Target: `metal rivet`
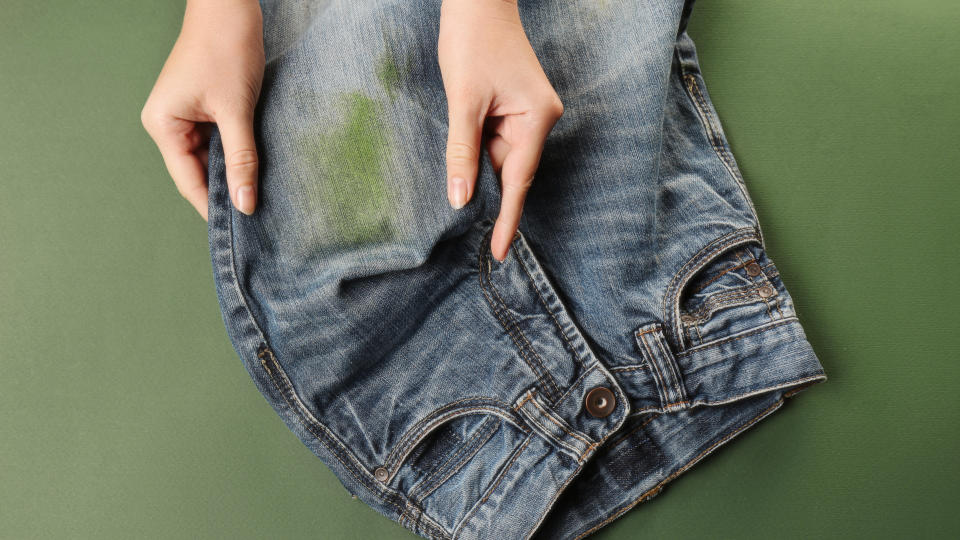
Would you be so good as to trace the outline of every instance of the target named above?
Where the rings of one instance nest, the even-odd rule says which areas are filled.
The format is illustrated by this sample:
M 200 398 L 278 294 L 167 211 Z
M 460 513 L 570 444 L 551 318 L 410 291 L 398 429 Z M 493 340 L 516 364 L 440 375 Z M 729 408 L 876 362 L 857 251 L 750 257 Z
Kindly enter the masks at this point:
M 385 467 L 379 467 L 374 471 L 374 475 L 377 480 L 381 482 L 386 482 L 389 476 L 389 473 Z
M 746 268 L 746 271 L 749 276 L 756 276 L 760 274 L 761 270 L 760 265 L 755 262 L 749 263 Z
M 599 418 L 605 417 L 612 413 L 616 406 L 616 400 L 614 394 L 609 388 L 603 387 L 596 387 L 589 391 L 585 398 L 585 408 L 590 415 Z
M 767 298 L 773 296 L 775 293 L 773 288 L 769 285 L 765 285 L 759 289 L 758 294 L 763 298 Z

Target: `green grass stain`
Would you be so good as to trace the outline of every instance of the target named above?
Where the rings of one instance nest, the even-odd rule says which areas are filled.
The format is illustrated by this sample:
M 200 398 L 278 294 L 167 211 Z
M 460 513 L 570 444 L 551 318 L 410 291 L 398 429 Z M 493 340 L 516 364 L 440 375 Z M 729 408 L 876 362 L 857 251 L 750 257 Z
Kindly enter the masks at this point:
M 350 245 L 366 244 L 386 240 L 394 235 L 392 222 L 396 202 L 387 188 L 385 177 L 385 165 L 390 155 L 389 143 L 383 120 L 382 104 L 361 93 L 356 91 L 341 95 L 344 121 L 329 130 L 303 139 L 303 151 L 308 169 L 315 172 L 329 225 L 336 236 L 335 242 Z
M 377 78 L 381 85 L 386 90 L 392 102 L 401 87 L 402 80 L 408 76 L 412 68 L 412 58 L 407 57 L 405 63 L 401 65 L 399 59 L 393 40 L 388 33 L 384 30 L 384 41 L 385 45 L 384 50 L 379 57 L 376 63 L 375 72 Z

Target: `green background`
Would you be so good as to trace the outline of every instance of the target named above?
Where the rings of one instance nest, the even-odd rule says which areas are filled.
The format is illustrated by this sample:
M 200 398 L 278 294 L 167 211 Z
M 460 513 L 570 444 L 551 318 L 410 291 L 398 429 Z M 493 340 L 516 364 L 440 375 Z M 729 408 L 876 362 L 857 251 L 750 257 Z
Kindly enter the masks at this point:
M 0 21 L 0 536 L 8 538 L 414 538 L 352 497 L 284 425 L 256 390 L 227 339 L 212 282 L 205 223 L 177 193 L 139 119 L 140 109 L 179 30 L 182 2 L 5 0 Z M 958 208 L 960 5 L 956 0 L 783 2 L 700 0 L 690 23 L 708 87 L 756 205 L 771 253 L 796 302 L 800 317 L 829 377 L 670 483 L 663 495 L 641 505 L 600 532 L 596 538 L 911 537 L 957 535 L 960 432 L 958 299 Z

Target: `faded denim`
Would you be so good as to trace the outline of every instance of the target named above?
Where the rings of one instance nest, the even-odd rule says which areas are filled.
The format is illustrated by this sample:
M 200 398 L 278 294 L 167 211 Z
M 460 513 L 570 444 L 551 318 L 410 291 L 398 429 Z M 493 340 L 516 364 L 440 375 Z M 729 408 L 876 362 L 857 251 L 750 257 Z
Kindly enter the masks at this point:
M 259 390 L 286 424 L 353 494 L 384 515 L 425 538 L 579 538 L 593 533 L 645 499 L 726 442 L 782 406 L 786 398 L 827 378 L 805 334 L 790 295 L 767 251 L 757 215 L 702 78 L 693 40 L 685 32 L 692 5 L 681 0 L 520 0 L 520 13 L 530 40 L 566 111 L 551 133 L 512 248 L 502 264 L 489 253 L 489 235 L 499 208 L 499 183 L 484 153 L 474 198 L 460 211 L 449 207 L 445 183 L 446 101 L 436 57 L 440 0 L 299 2 L 263 0 L 267 68 L 255 125 L 261 161 L 259 206 L 252 217 L 237 212 L 229 202 L 219 135 L 214 131 L 210 155 L 209 241 L 217 293 L 229 338 Z M 598 386 L 612 390 L 616 406 L 608 416 L 596 418 L 585 409 L 585 395 Z

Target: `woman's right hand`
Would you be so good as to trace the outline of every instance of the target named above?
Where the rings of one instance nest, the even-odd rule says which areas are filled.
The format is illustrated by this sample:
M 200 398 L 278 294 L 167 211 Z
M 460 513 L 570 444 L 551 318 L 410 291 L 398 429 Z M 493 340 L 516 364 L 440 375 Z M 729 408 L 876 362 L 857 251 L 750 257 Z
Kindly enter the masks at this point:
M 208 192 L 206 175 L 211 122 L 217 124 L 223 145 L 227 179 L 231 198 L 235 207 L 246 214 L 252 214 L 256 205 L 258 172 L 258 157 L 253 131 L 254 110 L 259 97 L 265 64 L 260 6 L 257 0 L 188 0 L 181 32 L 141 112 L 143 126 L 158 146 L 168 171 L 182 196 L 207 220 Z

